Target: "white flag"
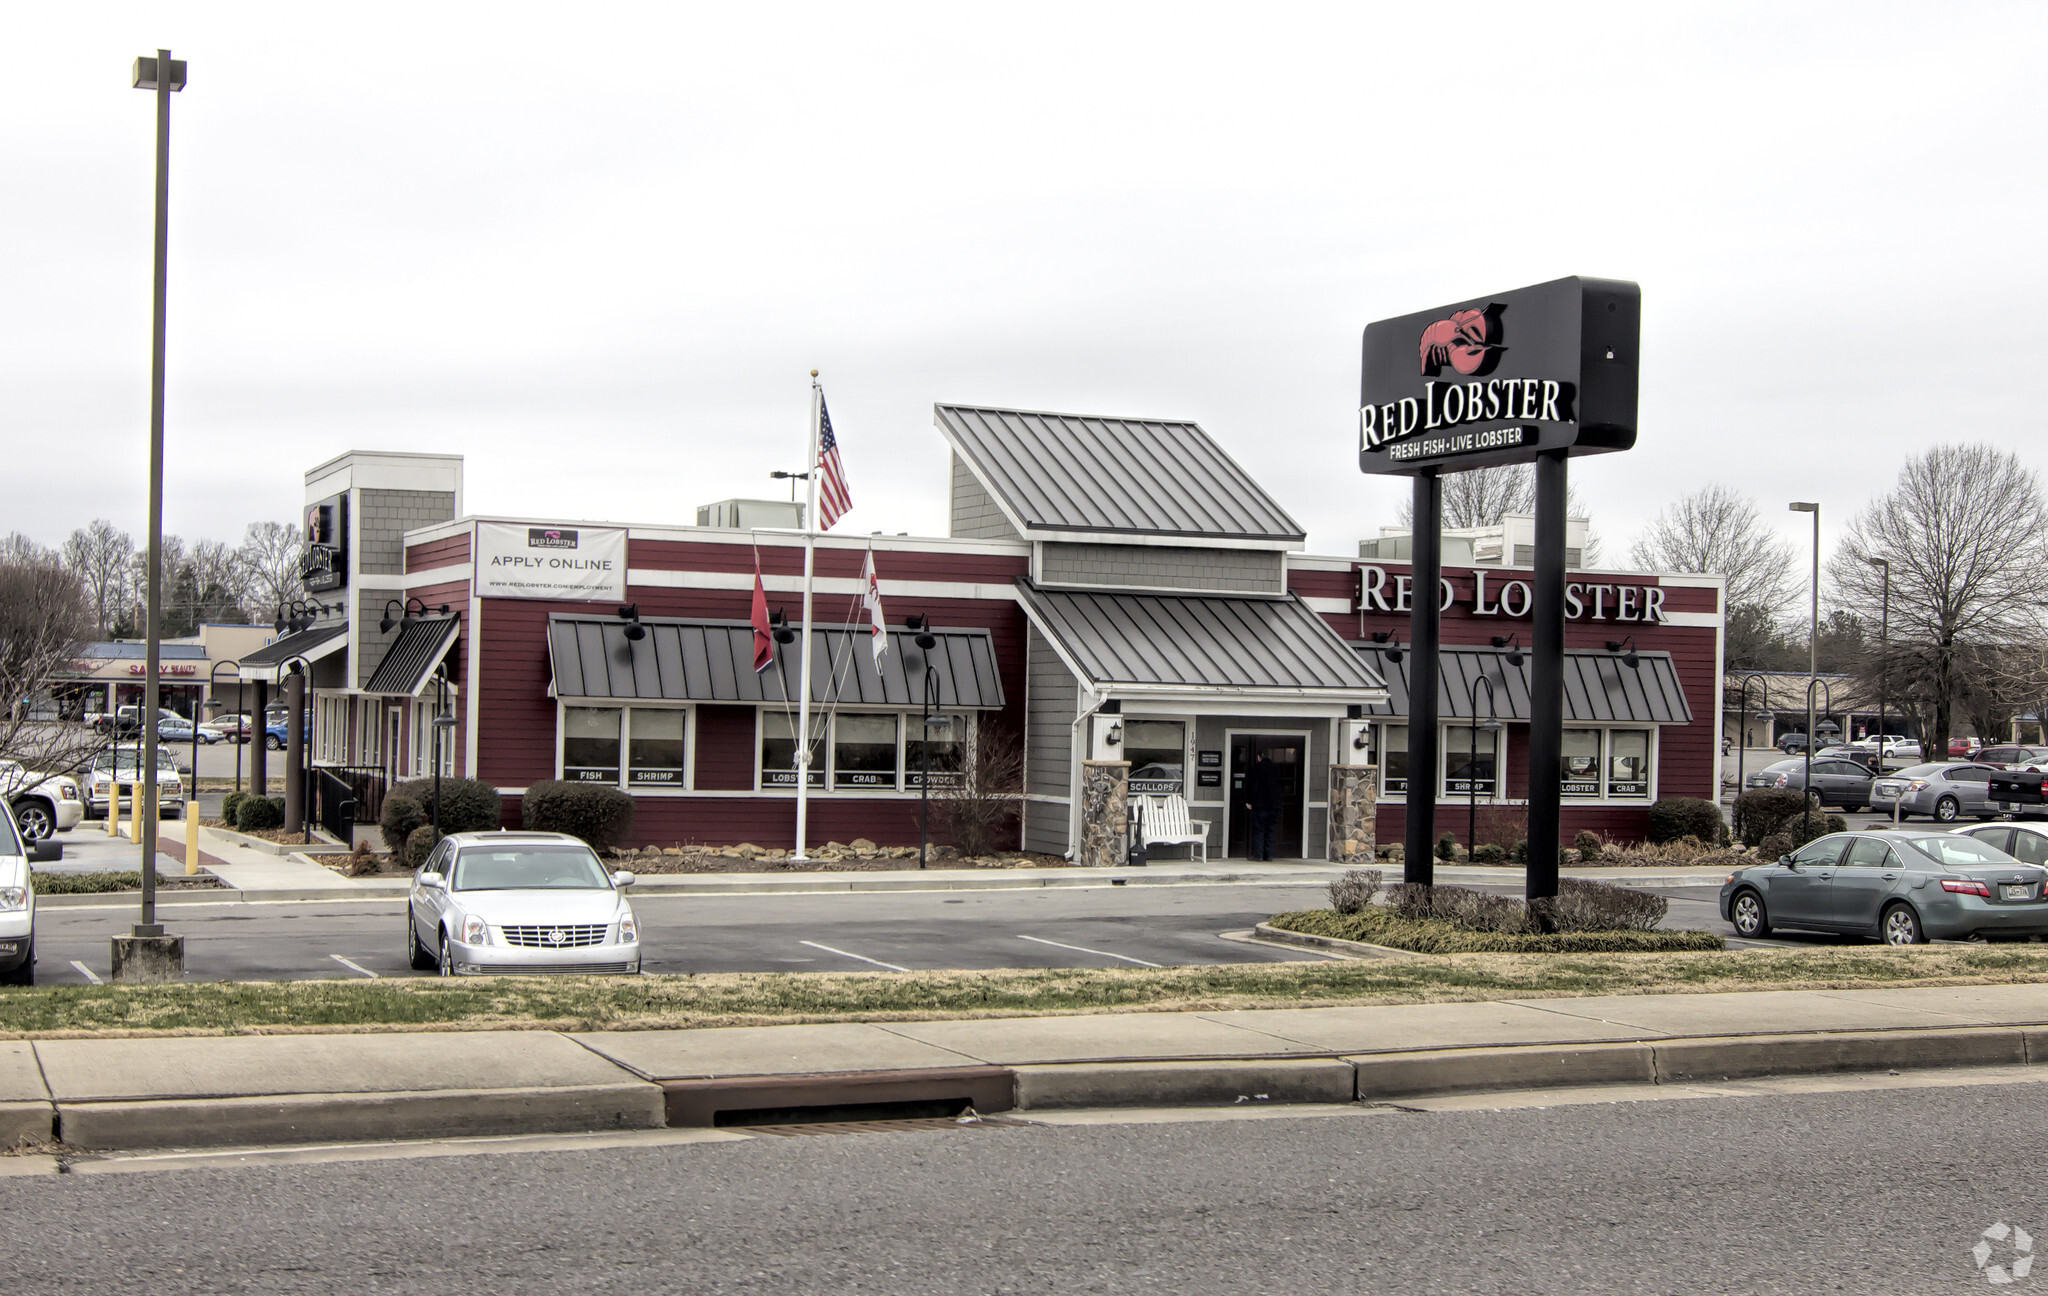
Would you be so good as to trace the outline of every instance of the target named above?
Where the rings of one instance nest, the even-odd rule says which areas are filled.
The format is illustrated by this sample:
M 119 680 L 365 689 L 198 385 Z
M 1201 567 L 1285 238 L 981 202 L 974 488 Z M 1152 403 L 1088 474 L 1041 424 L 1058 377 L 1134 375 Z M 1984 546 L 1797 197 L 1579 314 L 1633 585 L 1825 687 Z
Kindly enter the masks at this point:
M 874 659 L 878 667 L 888 646 L 887 624 L 879 592 L 879 588 L 872 548 L 867 554 L 864 566 L 862 604 L 869 614 L 871 634 L 871 647 Z

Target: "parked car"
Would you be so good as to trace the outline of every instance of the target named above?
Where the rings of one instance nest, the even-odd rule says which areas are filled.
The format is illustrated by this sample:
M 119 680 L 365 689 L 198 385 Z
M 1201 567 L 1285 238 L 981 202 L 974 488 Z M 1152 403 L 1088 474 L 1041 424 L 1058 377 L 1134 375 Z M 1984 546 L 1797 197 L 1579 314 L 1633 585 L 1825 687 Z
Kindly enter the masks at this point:
M 23 837 L 31 844 L 48 839 L 54 834 L 74 829 L 85 817 L 85 806 L 79 791 L 79 780 L 69 775 L 54 775 L 28 770 L 13 760 L 0 760 L 0 794 L 12 809 L 16 823 Z
M 2003 744 L 1981 748 L 1973 758 L 1975 762 L 2010 770 L 2026 770 L 2037 772 L 2048 769 L 2048 747 Z
M 1852 744 L 1836 744 L 1822 748 L 1814 753 L 1816 760 L 1825 759 L 1845 759 L 1862 763 L 1863 751 Z
M 2048 826 L 2018 823 L 1995 823 L 1951 830 L 1969 836 L 2018 859 L 2024 863 L 2048 867 Z
M 224 738 L 239 742 L 248 742 L 254 728 L 252 718 L 246 712 L 219 716 L 205 723 L 202 728 L 218 733 Z
M 35 899 L 33 877 L 30 865 L 32 844 L 25 842 L 10 814 L 0 813 L 0 983 L 33 986 L 35 971 L 34 928 Z
M 1917 762 L 1922 759 L 1922 751 L 1919 741 L 1896 735 L 1887 735 L 1882 741 L 1883 749 L 1881 755 L 1882 761 L 1893 761 L 1900 760 Z M 1876 742 L 1871 743 L 1873 760 L 1880 759 Z
M 1952 758 L 1971 756 L 1982 747 L 1982 740 L 1973 736 L 1969 737 L 1951 737 L 1948 742 L 1948 753 Z
M 201 745 L 211 745 L 221 741 L 221 735 L 202 726 L 194 726 L 191 721 L 181 718 L 159 720 L 158 739 L 160 743 L 169 743 L 189 746 L 196 738 Z
M 86 814 L 92 818 L 104 818 L 108 808 L 110 789 L 118 769 L 119 780 L 124 786 L 124 814 L 127 797 L 139 780 L 140 760 L 136 747 L 125 745 L 100 751 L 95 755 L 86 780 Z M 157 767 L 154 778 L 158 791 L 158 811 L 160 817 L 175 811 L 181 812 L 184 801 L 184 790 L 180 771 L 170 751 L 161 749 L 157 752 Z
M 641 961 L 637 922 L 623 891 L 635 881 L 631 873 L 609 874 L 587 844 L 563 833 L 485 832 L 450 835 L 437 845 L 417 874 L 408 897 L 407 950 L 413 969 L 438 969 L 441 975 L 489 973 L 638 973 Z
M 110 715 L 103 713 L 93 713 L 92 722 L 96 731 L 122 737 L 133 737 L 139 730 L 140 705 L 121 705 Z M 169 708 L 158 707 L 159 721 L 183 721 L 184 717 Z
M 1906 818 L 1917 814 L 1929 816 L 1943 823 L 1967 816 L 1991 818 L 2000 812 L 1998 805 L 1988 799 L 1988 781 L 1993 769 L 1970 762 L 1942 762 L 1917 765 L 1873 780 L 1869 801 L 1872 809 Z
M 1899 945 L 1972 937 L 2011 940 L 2048 933 L 2048 868 L 2027 864 L 1968 833 L 1888 832 L 1829 834 L 1772 863 L 1755 865 L 1730 874 L 1721 889 L 1720 911 L 1742 937 L 1761 937 L 1780 927 L 1861 934 Z
M 286 720 L 278 719 L 266 725 L 264 743 L 269 750 L 282 751 L 286 748 L 288 732 Z
M 1776 740 L 1775 744 L 1779 749 L 1788 753 L 1803 753 L 1808 745 L 1808 735 L 1802 732 L 1791 732 L 1782 735 Z
M 1862 764 L 1847 759 L 1826 759 L 1816 756 L 1811 763 L 1813 789 L 1821 804 L 1838 806 L 1849 812 L 1860 809 L 1870 802 L 1874 772 Z M 1798 791 L 1807 788 L 1807 759 L 1801 757 L 1777 762 L 1761 770 L 1749 773 L 1745 779 L 1745 789 L 1783 788 Z

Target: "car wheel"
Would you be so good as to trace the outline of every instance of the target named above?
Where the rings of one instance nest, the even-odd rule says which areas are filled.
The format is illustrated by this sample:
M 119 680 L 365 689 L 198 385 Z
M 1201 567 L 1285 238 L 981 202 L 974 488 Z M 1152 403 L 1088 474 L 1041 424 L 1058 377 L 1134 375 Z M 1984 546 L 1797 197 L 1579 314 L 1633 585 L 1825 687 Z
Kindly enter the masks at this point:
M 453 975 L 453 960 L 451 946 L 448 934 L 444 929 L 440 935 L 438 958 L 437 964 L 439 975 L 446 977 Z
M 284 745 L 282 741 L 273 736 L 267 735 L 263 743 L 268 750 L 277 751 L 282 751 Z
M 1753 890 L 1746 889 L 1737 893 L 1731 905 L 1731 920 L 1738 934 L 1746 938 L 1758 938 L 1768 936 L 1772 930 L 1765 904 L 1760 894 Z
M 36 962 L 33 939 L 30 939 L 27 956 L 19 967 L 6 973 L 4 979 L 5 983 L 12 985 L 33 986 L 35 982 L 35 966 Z
M 417 925 L 409 905 L 406 916 L 407 934 L 407 949 L 409 964 L 413 970 L 429 970 L 436 966 L 434 955 L 423 947 L 418 940 Z
M 31 843 L 39 842 L 53 835 L 56 830 L 54 816 L 46 802 L 31 800 L 18 803 L 14 806 L 15 817 L 22 836 Z
M 1932 817 L 1941 823 L 1954 822 L 1959 816 L 1960 809 L 1958 800 L 1951 796 L 1944 796 L 1936 803 Z
M 1881 931 L 1884 942 L 1890 945 L 1914 945 L 1925 943 L 1926 939 L 1917 915 L 1909 905 L 1898 903 L 1887 908 L 1881 920 Z

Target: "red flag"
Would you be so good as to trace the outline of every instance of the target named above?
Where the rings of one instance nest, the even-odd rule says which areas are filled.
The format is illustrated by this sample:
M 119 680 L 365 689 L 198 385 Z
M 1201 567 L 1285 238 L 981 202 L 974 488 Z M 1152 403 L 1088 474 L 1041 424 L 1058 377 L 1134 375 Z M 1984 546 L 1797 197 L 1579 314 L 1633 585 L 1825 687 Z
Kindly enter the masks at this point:
M 764 584 L 759 568 L 757 556 L 757 566 L 750 619 L 753 629 L 754 668 L 757 674 L 772 664 L 774 655 L 772 630 L 770 624 Z

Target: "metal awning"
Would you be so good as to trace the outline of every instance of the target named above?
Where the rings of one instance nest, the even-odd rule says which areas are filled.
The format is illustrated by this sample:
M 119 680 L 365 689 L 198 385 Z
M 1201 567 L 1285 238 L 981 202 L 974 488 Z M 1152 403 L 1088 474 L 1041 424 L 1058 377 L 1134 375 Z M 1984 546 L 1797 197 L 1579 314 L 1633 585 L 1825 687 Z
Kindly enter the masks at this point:
M 1566 724 L 1690 724 L 1690 710 L 1668 651 L 1641 651 L 1637 669 L 1626 666 L 1618 655 L 1599 650 L 1566 649 L 1564 677 L 1564 706 Z M 1444 720 L 1474 719 L 1473 700 L 1476 689 L 1478 719 L 1488 716 L 1486 686 L 1474 683 L 1481 674 L 1493 680 L 1497 719 L 1524 723 L 1530 718 L 1530 662 L 1526 652 L 1523 666 L 1509 666 L 1504 650 L 1487 647 L 1444 646 L 1439 653 L 1438 716 Z M 1388 663 L 1384 645 L 1353 645 L 1360 656 L 1386 677 L 1389 700 L 1367 708 L 1368 715 L 1399 717 L 1409 715 L 1409 655 Z
M 406 622 L 363 688 L 365 693 L 417 697 L 434 671 L 459 636 L 460 620 L 456 615 L 420 617 Z
M 601 698 L 740 703 L 797 701 L 797 644 L 776 644 L 776 662 L 757 675 L 752 667 L 753 629 L 747 621 L 642 619 L 647 635 L 638 641 L 627 640 L 621 619 L 556 616 L 550 618 L 548 638 L 555 696 L 567 699 Z M 820 704 L 916 708 L 924 702 L 927 665 L 938 677 L 938 705 L 952 709 L 1000 709 L 1005 701 L 988 630 L 933 628 L 938 644 L 928 653 L 916 646 L 914 632 L 889 630 L 889 645 L 877 667 L 867 625 L 814 627 L 810 654 L 811 701 Z
M 1385 699 L 1381 677 L 1298 598 L 1290 595 L 1256 596 L 1175 595 L 1041 587 L 1019 579 L 1020 600 L 1029 618 L 1097 693 L 1169 692 L 1283 698 L 1303 697 L 1362 704 Z
M 286 664 L 296 657 L 312 663 L 341 650 L 346 646 L 347 621 L 334 621 L 286 636 L 245 655 L 239 661 L 238 678 L 243 681 L 276 683 L 283 679 Z

